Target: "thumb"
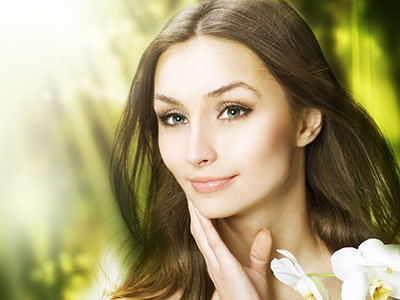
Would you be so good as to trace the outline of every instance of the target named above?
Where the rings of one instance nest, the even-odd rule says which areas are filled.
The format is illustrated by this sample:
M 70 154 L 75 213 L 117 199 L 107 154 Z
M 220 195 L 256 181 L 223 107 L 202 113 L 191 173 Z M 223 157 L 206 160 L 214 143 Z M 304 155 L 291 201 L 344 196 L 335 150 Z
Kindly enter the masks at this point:
M 272 247 L 272 237 L 271 232 L 267 229 L 261 229 L 256 235 L 251 247 L 250 254 L 250 268 L 262 274 L 267 274 L 267 270 L 270 258 L 271 251 Z

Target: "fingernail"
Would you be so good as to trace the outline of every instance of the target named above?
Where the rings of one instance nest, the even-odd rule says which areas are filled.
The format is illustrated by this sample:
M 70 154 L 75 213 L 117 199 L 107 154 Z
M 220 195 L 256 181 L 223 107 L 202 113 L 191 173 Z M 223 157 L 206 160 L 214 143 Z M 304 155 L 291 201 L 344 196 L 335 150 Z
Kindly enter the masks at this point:
M 270 235 L 271 235 L 271 233 L 269 229 L 264 228 L 261 230 L 259 231 L 262 231 Z

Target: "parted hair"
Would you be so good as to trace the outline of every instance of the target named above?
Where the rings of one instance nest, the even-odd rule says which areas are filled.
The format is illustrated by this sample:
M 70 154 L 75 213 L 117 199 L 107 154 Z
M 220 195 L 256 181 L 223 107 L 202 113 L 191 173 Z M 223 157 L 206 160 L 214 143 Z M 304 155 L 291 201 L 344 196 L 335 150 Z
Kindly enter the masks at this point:
M 312 31 L 300 15 L 284 0 L 205 0 L 185 9 L 173 16 L 144 52 L 134 77 L 126 106 L 121 116 L 115 136 L 110 168 L 112 187 L 133 244 L 134 259 L 124 283 L 114 293 L 113 299 L 166 299 L 178 291 L 182 291 L 182 299 L 210 300 L 215 287 L 208 275 L 205 262 L 190 232 L 190 223 L 185 194 L 163 162 L 158 147 L 158 124 L 153 108 L 154 76 L 158 58 L 171 45 L 206 35 L 241 43 L 255 53 L 283 88 L 294 118 L 305 108 L 316 108 L 322 112 L 323 120 L 322 128 L 316 139 L 305 147 L 306 197 L 309 218 L 313 229 L 331 252 L 346 246 L 356 247 L 367 238 L 376 237 L 387 243 L 398 242 L 400 223 L 400 171 L 392 150 L 375 122 L 339 83 L 332 72 Z

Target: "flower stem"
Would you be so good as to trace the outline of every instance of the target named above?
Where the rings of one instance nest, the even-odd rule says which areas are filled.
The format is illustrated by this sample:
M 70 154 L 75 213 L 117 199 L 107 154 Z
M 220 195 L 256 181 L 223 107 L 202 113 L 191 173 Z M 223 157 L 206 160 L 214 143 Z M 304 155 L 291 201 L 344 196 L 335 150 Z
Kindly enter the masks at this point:
M 306 274 L 311 277 L 311 276 L 318 277 L 335 277 L 335 275 L 331 273 L 308 273 L 310 274 Z

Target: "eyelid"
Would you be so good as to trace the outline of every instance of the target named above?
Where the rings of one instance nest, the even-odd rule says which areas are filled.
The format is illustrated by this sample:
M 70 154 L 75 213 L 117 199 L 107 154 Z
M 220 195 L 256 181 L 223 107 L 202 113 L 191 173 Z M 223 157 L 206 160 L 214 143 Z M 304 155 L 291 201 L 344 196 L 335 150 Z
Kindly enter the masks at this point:
M 219 112 L 228 107 L 233 107 L 231 106 L 240 107 L 246 109 L 250 109 L 249 107 L 241 102 L 241 100 L 231 100 L 227 101 L 223 101 L 217 104 L 216 109 Z
M 160 122 L 166 126 L 170 126 L 173 127 L 182 124 L 171 124 L 167 123 L 167 120 L 172 117 L 175 116 L 180 116 L 186 120 L 188 119 L 185 114 L 180 111 L 176 110 L 172 110 L 166 109 L 155 113 Z M 184 124 L 186 123 L 181 123 Z
M 223 101 L 217 105 L 216 110 L 220 113 L 219 117 L 221 116 L 223 112 L 224 112 L 228 109 L 233 109 L 231 108 L 243 110 L 241 111 L 245 112 L 241 115 L 237 117 L 233 118 L 227 118 L 227 120 L 231 121 L 237 119 L 239 119 L 245 116 L 250 112 L 252 111 L 252 109 L 246 105 L 244 104 L 239 100 L 231 100 L 229 101 Z

